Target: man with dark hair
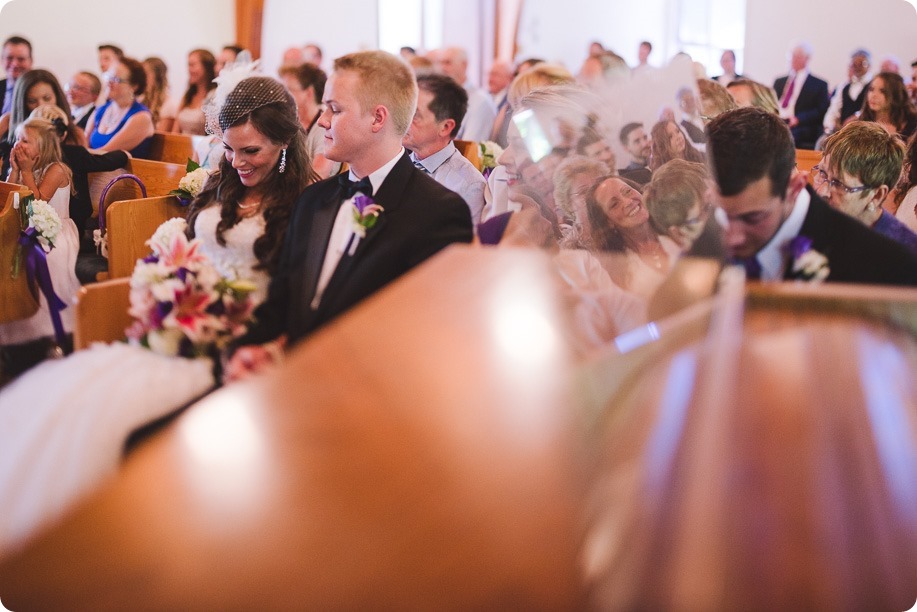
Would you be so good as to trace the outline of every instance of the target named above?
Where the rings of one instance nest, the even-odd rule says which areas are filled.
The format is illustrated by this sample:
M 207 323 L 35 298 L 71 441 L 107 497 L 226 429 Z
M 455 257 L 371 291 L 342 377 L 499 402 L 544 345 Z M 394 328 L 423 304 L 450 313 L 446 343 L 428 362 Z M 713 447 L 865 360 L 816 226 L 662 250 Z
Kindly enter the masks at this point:
M 19 36 L 11 36 L 4 43 L 2 49 L 2 58 L 6 78 L 0 81 L 0 115 L 10 112 L 12 102 L 14 86 L 19 77 L 32 68 L 32 46 L 28 40 Z
M 619 169 L 619 175 L 644 185 L 650 181 L 652 174 L 648 166 L 651 150 L 650 138 L 646 133 L 643 123 L 632 122 L 627 124 L 621 129 L 619 137 L 621 143 L 631 156 L 633 160 L 625 168 Z
M 721 114 L 708 124 L 708 160 L 717 184 L 716 196 L 729 221 L 724 238 L 727 249 L 745 267 L 749 278 L 768 280 L 788 278 L 824 278 L 828 281 L 906 285 L 917 285 L 917 259 L 903 247 L 870 230 L 857 221 L 831 208 L 807 186 L 806 176 L 795 171 L 795 148 L 789 129 L 778 116 L 758 108 L 741 108 Z
M 484 193 L 486 181 L 477 168 L 458 151 L 453 142 L 468 106 L 468 96 L 464 88 L 448 76 L 436 74 L 417 76 L 419 90 L 417 108 L 402 144 L 412 152 L 411 159 L 417 167 L 446 187 L 462 196 L 469 208 L 473 223 L 478 224 L 484 204 Z

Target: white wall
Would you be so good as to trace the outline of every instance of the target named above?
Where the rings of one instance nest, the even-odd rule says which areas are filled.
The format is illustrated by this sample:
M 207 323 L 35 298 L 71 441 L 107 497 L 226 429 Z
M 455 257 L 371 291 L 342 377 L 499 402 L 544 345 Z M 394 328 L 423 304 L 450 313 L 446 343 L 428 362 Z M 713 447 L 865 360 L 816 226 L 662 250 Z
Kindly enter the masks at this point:
M 376 0 L 335 0 L 327 2 L 305 2 L 301 0 L 265 0 L 262 36 L 262 66 L 267 73 L 274 75 L 281 62 L 284 50 L 291 46 L 317 43 L 323 50 L 323 69 L 329 71 L 334 58 L 354 51 L 378 48 L 378 27 L 377 4 Z
M 174 96 L 183 93 L 187 83 L 187 53 L 194 48 L 206 48 L 214 52 L 235 40 L 235 5 L 233 0 L 142 0 L 137 2 L 120 0 L 14 0 L 0 9 L 0 41 L 15 33 L 24 36 L 33 44 L 34 67 L 51 70 L 64 83 L 75 72 L 86 69 L 98 73 L 97 44 L 110 42 L 118 45 L 130 56 L 141 59 L 154 54 L 162 57 L 169 67 L 169 76 Z M 138 10 L 146 1 L 153 8 L 142 13 Z

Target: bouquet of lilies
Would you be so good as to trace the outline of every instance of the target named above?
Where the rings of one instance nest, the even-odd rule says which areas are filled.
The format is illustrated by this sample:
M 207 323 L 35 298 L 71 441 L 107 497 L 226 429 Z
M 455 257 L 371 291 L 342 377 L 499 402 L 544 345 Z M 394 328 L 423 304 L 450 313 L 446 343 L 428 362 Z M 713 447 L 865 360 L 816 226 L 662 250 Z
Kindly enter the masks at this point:
M 148 242 L 153 252 L 149 257 L 138 261 L 130 281 L 130 315 L 136 320 L 126 332 L 129 340 L 163 355 L 190 357 L 215 356 L 232 339 L 243 333 L 253 310 L 251 294 L 256 288 L 250 281 L 228 279 L 220 276 L 199 249 L 199 240 L 188 240 L 185 234 L 186 222 L 182 219 L 173 219 L 163 224 Z
M 186 175 L 180 179 L 178 188 L 169 192 L 169 194 L 177 197 L 183 205 L 187 205 L 192 200 L 201 192 L 210 175 L 210 171 L 202 167 L 197 163 L 189 159 L 186 165 Z

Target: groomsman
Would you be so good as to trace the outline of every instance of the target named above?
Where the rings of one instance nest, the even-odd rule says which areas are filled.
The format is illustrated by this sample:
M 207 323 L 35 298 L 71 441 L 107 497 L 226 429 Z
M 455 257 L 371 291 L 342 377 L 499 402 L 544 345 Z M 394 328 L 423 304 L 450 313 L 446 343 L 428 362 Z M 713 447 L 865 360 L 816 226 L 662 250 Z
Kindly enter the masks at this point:
M 745 266 L 749 278 L 767 280 L 826 275 L 826 281 L 917 286 L 917 258 L 900 245 L 871 230 L 858 221 L 830 207 L 807 184 L 806 176 L 795 171 L 795 148 L 789 129 L 779 117 L 762 109 L 750 107 L 722 113 L 707 125 L 709 163 L 717 184 L 716 198 L 729 219 L 724 241 L 732 256 Z M 816 269 L 794 270 L 794 264 L 802 263 L 801 255 L 809 250 L 808 262 L 822 262 Z
M 318 122 L 325 130 L 324 156 L 349 165 L 349 173 L 310 185 L 295 203 L 277 275 L 272 279 L 266 301 L 255 311 L 256 322 L 240 342 L 227 367 L 227 378 L 238 379 L 262 370 L 274 360 L 273 352 L 263 345 L 282 337 L 293 344 L 453 242 L 471 242 L 473 222 L 464 200 L 415 167 L 401 143 L 414 114 L 418 95 L 414 74 L 400 58 L 381 51 L 365 51 L 337 58 L 323 94 L 324 110 Z

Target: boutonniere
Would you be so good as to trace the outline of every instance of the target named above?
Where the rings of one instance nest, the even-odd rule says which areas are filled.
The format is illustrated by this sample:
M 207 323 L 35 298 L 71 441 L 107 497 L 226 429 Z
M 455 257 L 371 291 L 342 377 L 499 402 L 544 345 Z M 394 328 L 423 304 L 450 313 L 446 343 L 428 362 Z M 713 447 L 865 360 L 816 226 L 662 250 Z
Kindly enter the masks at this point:
M 790 241 L 789 246 L 792 262 L 790 278 L 798 280 L 813 282 L 822 282 L 829 276 L 830 272 L 829 262 L 826 256 L 812 248 L 812 240 L 805 236 L 798 236 Z
M 371 197 L 363 194 L 358 194 L 354 199 L 352 204 L 353 208 L 353 219 L 352 224 L 353 236 L 349 251 L 349 256 L 354 254 L 360 239 L 365 238 L 367 230 L 373 228 L 378 220 L 380 213 L 384 212 L 384 208 L 376 203 Z

